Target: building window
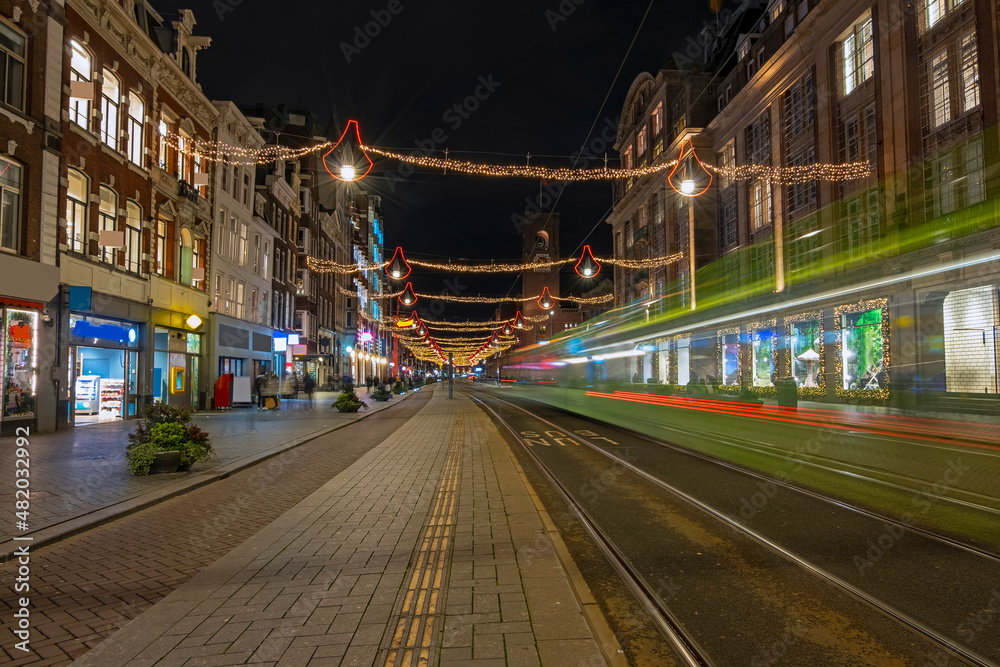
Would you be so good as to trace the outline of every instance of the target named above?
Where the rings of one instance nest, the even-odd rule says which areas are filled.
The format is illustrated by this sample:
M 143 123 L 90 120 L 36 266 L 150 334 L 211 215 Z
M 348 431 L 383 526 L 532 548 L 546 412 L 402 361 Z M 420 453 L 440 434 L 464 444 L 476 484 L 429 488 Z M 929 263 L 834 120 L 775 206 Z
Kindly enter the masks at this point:
M 100 186 L 100 202 L 98 218 L 98 225 L 99 231 L 103 232 L 107 231 L 112 232 L 117 231 L 117 194 L 108 187 Z M 117 264 L 117 247 L 104 246 L 101 250 L 101 261 L 112 264 Z
M 815 269 L 819 264 L 820 256 L 819 252 L 822 244 L 822 231 L 817 224 L 817 216 L 812 214 L 797 222 L 794 228 L 789 230 L 791 239 L 787 244 L 788 252 L 788 261 L 789 271 L 794 274 L 811 269 Z
M 779 0 L 778 2 L 774 3 L 770 9 L 770 22 L 773 23 L 777 22 L 778 19 L 784 8 L 783 0 Z
M 249 206 L 249 198 L 251 190 L 250 178 L 249 174 L 244 174 L 243 179 L 243 195 L 242 199 L 244 206 Z
M 205 291 L 207 288 L 203 280 L 195 277 L 195 269 L 202 268 L 202 258 L 205 239 L 200 237 L 194 237 L 192 245 L 192 258 L 191 260 L 192 274 L 190 285 L 195 288 Z
M 187 145 L 190 139 L 182 134 L 176 136 L 177 145 L 176 156 L 176 167 L 175 176 L 179 179 L 187 181 L 189 180 L 187 172 L 188 166 Z
M 735 145 L 734 141 L 730 141 L 723 149 L 719 156 L 719 164 L 722 170 L 719 176 L 721 189 L 725 189 L 731 185 L 732 181 L 726 174 L 731 172 L 735 167 Z
M 925 187 L 929 195 L 927 199 L 927 218 L 933 219 L 983 201 L 985 197 L 985 168 L 982 136 L 947 150 L 927 162 L 925 177 Z
M 950 91 L 948 71 L 947 52 L 943 51 L 932 59 L 930 84 L 932 93 L 932 127 L 937 128 L 951 120 L 950 97 Z
M 20 111 L 24 111 L 25 97 L 25 73 L 26 37 L 4 21 L 0 19 L 0 95 L 0 99 L 3 103 Z
M 136 202 L 128 201 L 126 205 L 126 246 L 125 250 L 126 268 L 129 272 L 141 273 L 142 240 L 141 223 L 141 208 Z
M 270 242 L 264 241 L 263 251 L 261 257 L 262 266 L 261 277 L 265 279 L 269 279 L 268 264 L 270 254 L 269 243 Z
M 108 69 L 103 69 L 101 109 L 100 138 L 107 145 L 114 150 L 118 150 L 119 114 L 121 99 L 121 84 L 117 76 Z
M 633 153 L 632 146 L 628 146 L 625 151 L 622 155 L 622 167 L 625 169 L 633 169 Z
M 225 192 L 229 193 L 229 172 L 228 168 L 221 168 L 221 189 Z M 223 165 L 229 159 L 229 155 L 223 155 Z
M 722 239 L 722 246 L 723 250 L 732 248 L 736 246 L 738 242 L 738 217 L 737 188 L 726 188 L 721 196 L 721 200 L 720 214 L 722 225 L 721 235 Z
M 235 200 L 239 201 L 239 188 L 240 184 L 239 177 L 239 166 L 233 166 L 232 171 L 232 184 L 233 188 L 232 195 Z
M 220 303 L 222 296 L 222 288 L 223 276 L 221 273 L 217 273 L 215 283 L 213 305 L 215 311 L 220 312 Z
M 79 253 L 84 253 L 88 230 L 87 217 L 87 210 L 89 195 L 89 181 L 83 173 L 73 169 L 68 169 L 68 176 L 67 203 L 66 221 L 67 244 L 70 250 Z
M 841 249 L 851 261 L 869 258 L 878 252 L 880 239 L 879 206 L 877 189 L 871 189 L 860 196 L 849 199 L 842 203 L 843 211 L 840 233 L 840 243 Z
M 235 316 L 240 319 L 244 319 L 245 315 L 245 290 L 246 286 L 244 281 L 240 281 L 237 286 L 235 304 Z
M 135 92 L 129 91 L 128 124 L 128 154 L 129 160 L 140 167 L 144 167 L 143 157 L 144 141 L 144 102 Z
M 238 254 L 240 266 L 246 266 L 248 258 L 248 224 L 242 223 L 240 227 L 239 247 Z
M 771 185 L 769 181 L 756 181 L 750 184 L 750 193 L 749 198 L 751 231 L 757 231 L 771 224 L 772 207 L 771 204 Z
M 931 28 L 938 24 L 960 6 L 966 0 L 920 0 L 920 14 L 919 27 L 921 32 Z
M 647 128 L 644 124 L 638 132 L 637 137 L 637 156 L 644 156 L 646 152 L 647 136 Z
M 165 275 L 166 263 L 166 233 L 167 225 L 165 221 L 158 219 L 156 226 L 156 239 L 155 262 L 155 272 L 161 276 Z
M 70 84 L 71 90 L 69 105 L 69 112 L 70 120 L 84 128 L 89 130 L 90 103 L 93 96 L 93 89 L 91 84 L 89 92 L 85 84 L 93 82 L 92 56 L 81 43 L 75 40 L 71 40 Z M 86 97 L 75 97 L 76 93 Z
M 811 73 L 808 73 L 788 89 L 784 96 L 785 128 L 786 139 L 791 139 L 796 137 L 804 131 L 812 128 L 813 123 L 815 96 Z
M 977 38 L 975 30 L 963 37 L 961 46 L 962 98 L 962 114 L 979 106 L 980 102 L 979 85 Z
M 256 288 L 252 288 L 250 296 L 250 315 L 249 320 L 255 323 L 259 321 L 259 304 L 258 289 Z
M 253 253 L 253 270 L 254 274 L 259 275 L 261 252 L 261 239 L 260 234 L 254 234 Z
M 158 124 L 159 141 L 158 154 L 158 164 L 161 169 L 167 169 L 168 151 L 167 136 L 169 129 L 164 114 L 161 114 L 161 118 Z
M 269 302 L 268 297 L 268 292 L 264 291 L 261 296 L 261 300 L 260 317 L 258 323 L 262 325 L 266 325 L 268 320 L 268 306 Z
M 238 232 L 239 224 L 236 215 L 232 214 L 230 216 L 230 223 L 228 229 L 228 240 L 226 256 L 228 260 L 233 262 L 237 261 L 238 241 Z
M 225 302 L 225 308 L 224 310 L 225 314 L 233 314 L 233 296 L 235 285 L 235 281 L 233 278 L 227 277 L 226 281 Z
M 21 166 L 0 157 L 0 248 L 20 252 L 20 222 Z
M 854 25 L 842 42 L 842 60 L 844 76 L 844 95 L 848 95 L 874 75 L 874 51 L 872 18 L 867 16 Z
M 652 134 L 657 137 L 662 133 L 663 127 L 663 101 L 658 102 L 651 115 Z

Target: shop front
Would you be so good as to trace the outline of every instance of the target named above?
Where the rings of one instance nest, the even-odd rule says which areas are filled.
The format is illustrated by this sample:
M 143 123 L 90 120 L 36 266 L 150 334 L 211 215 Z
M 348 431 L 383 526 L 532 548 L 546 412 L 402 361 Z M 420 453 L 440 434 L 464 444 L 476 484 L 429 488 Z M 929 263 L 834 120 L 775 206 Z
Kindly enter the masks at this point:
M 201 367 L 202 333 L 187 330 L 156 326 L 154 330 L 153 375 L 153 402 L 195 410 L 202 408 Z
M 36 428 L 36 402 L 38 395 L 38 382 L 39 322 L 43 305 L 9 300 L 0 303 L 0 319 L 3 323 L 2 343 L 3 355 L 3 403 L 0 420 L 4 435 L 13 435 L 19 427 Z
M 68 378 L 70 393 L 68 422 L 78 425 L 104 423 L 137 417 L 140 411 L 142 366 L 141 350 L 145 323 L 103 318 L 87 314 L 70 312 Z
M 875 299 L 835 308 L 835 322 L 840 349 L 837 357 L 838 395 L 855 398 L 888 398 L 889 368 L 889 331 L 887 299 Z
M 219 378 L 229 374 L 236 378 L 249 378 L 252 391 L 254 378 L 262 374 L 270 374 L 273 369 L 272 342 L 273 330 L 221 314 L 212 314 L 210 329 L 212 341 L 207 357 L 210 371 L 208 379 L 208 387 L 212 390 L 212 407 L 229 406 L 231 396 L 221 400 L 216 400 L 215 389 Z

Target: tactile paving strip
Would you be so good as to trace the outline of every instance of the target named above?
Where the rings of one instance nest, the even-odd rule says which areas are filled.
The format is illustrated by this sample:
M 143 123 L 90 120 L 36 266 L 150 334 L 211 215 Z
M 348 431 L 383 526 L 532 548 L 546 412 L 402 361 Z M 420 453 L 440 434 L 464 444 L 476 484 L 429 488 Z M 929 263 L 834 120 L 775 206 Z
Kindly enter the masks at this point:
M 433 640 L 441 631 L 439 624 L 443 617 L 442 611 L 444 607 L 441 594 L 447 572 L 448 552 L 456 520 L 456 506 L 464 433 L 464 417 L 460 410 L 456 416 L 442 479 L 437 491 L 432 511 L 419 543 L 419 550 L 411 571 L 393 634 L 389 643 L 384 665 L 394 667 L 412 667 L 432 664 Z

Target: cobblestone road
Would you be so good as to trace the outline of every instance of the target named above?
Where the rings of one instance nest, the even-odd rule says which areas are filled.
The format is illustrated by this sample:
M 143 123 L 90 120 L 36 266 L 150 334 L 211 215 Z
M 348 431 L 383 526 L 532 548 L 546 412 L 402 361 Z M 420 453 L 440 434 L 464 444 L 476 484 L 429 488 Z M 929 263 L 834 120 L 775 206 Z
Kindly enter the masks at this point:
M 3 656 L 10 665 L 64 665 L 83 654 L 166 595 L 313 492 L 395 431 L 426 404 L 431 392 L 424 393 L 386 411 L 305 444 L 230 477 L 32 553 L 32 653 L 26 656 L 13 649 L 14 638 L 5 624 L 12 618 L 11 596 L 6 594 L 0 602 L 0 613 L 4 619 Z M 3 580 L 12 581 L 12 562 L 3 565 Z

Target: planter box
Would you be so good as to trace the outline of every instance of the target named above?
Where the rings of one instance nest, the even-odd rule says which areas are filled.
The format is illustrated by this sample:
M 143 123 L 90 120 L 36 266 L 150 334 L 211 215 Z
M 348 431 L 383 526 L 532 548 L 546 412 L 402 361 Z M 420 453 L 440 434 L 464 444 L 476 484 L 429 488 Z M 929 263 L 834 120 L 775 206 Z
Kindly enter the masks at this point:
M 341 408 L 337 408 L 339 413 L 357 413 L 361 406 L 359 403 L 358 405 L 353 405 Z
M 162 451 L 156 453 L 149 470 L 149 474 L 164 474 L 177 472 L 181 466 L 181 451 Z
M 379 396 L 371 395 L 370 398 L 378 402 L 386 402 L 392 398 L 391 394 L 384 396 Z

